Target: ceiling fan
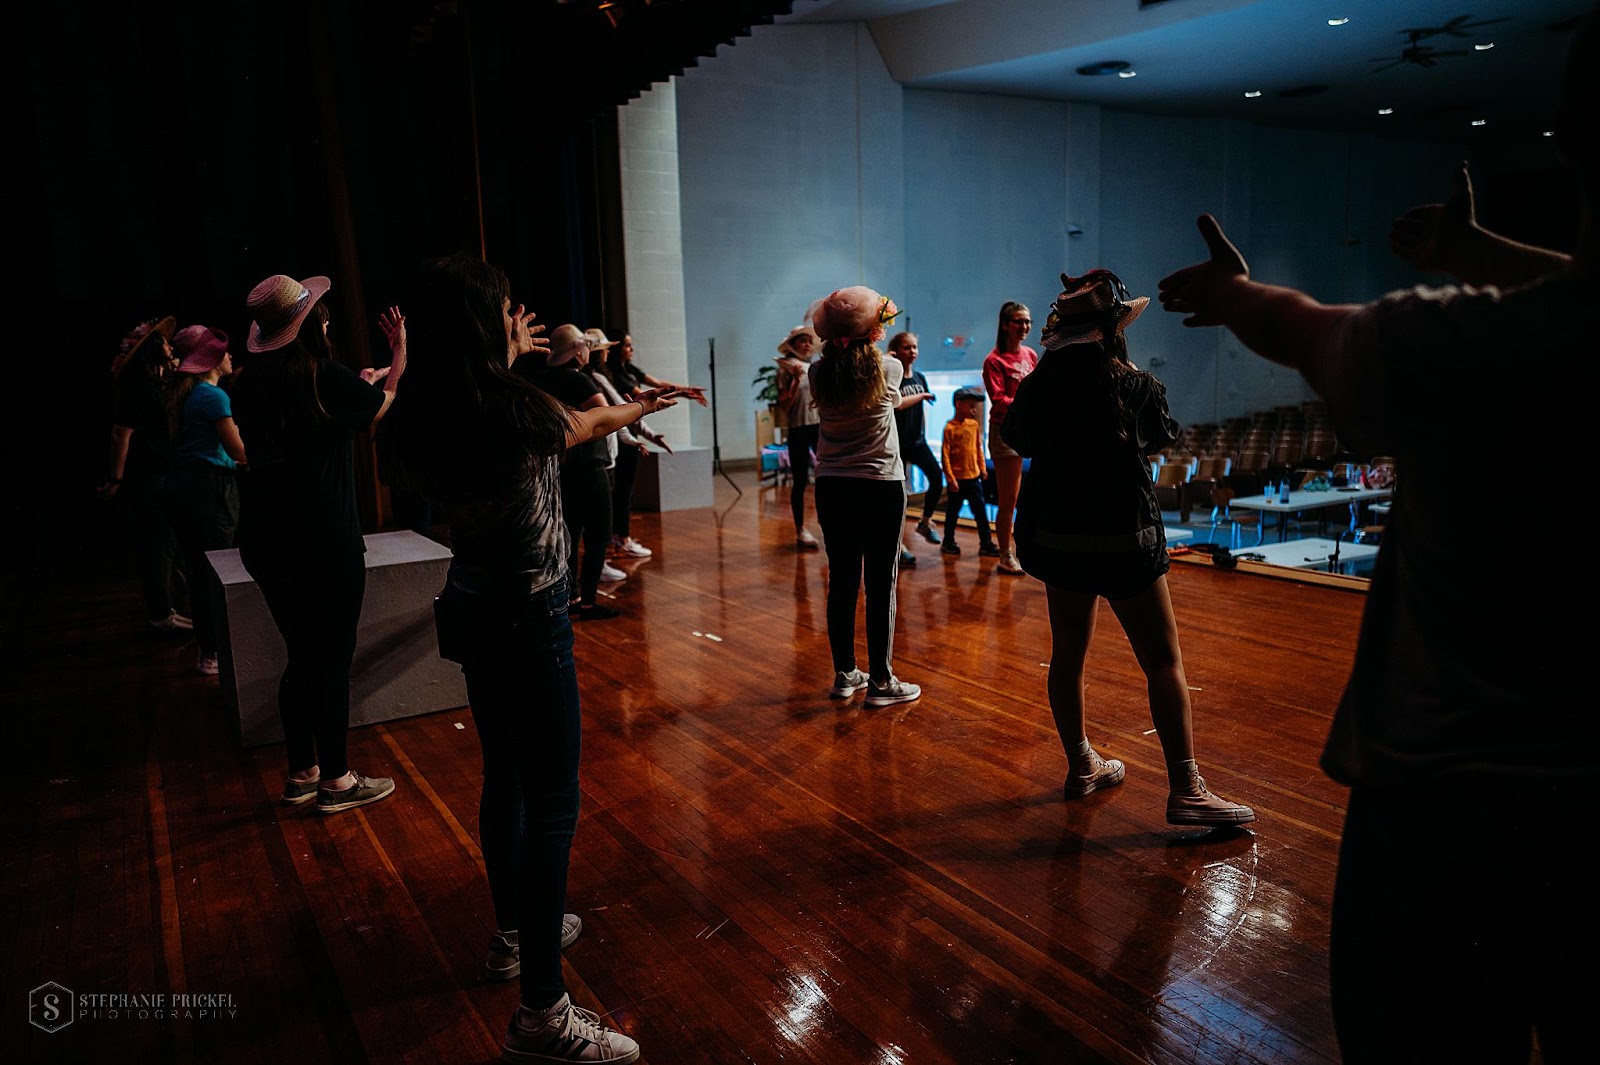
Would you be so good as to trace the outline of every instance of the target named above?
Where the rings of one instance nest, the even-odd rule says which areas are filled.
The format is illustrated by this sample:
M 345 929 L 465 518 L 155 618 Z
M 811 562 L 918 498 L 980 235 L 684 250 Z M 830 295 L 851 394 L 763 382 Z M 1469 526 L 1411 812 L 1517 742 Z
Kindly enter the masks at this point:
M 1433 46 L 1420 43 L 1426 39 L 1439 36 L 1468 37 L 1467 31 L 1509 20 L 1508 16 L 1473 22 L 1470 15 L 1460 15 L 1437 27 L 1410 28 L 1398 31 L 1407 38 L 1408 42 L 1398 56 L 1375 57 L 1370 61 L 1385 65 L 1374 68 L 1373 73 L 1381 72 L 1403 64 L 1409 64 L 1424 68 L 1431 68 L 1437 65 L 1438 59 L 1472 54 L 1468 49 L 1438 49 Z

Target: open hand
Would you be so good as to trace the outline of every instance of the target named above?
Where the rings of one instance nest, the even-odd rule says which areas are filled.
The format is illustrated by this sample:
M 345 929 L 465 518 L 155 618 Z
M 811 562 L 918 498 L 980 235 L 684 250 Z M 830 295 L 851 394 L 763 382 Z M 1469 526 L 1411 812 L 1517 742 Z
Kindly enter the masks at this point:
M 405 318 L 397 306 L 392 306 L 380 314 L 378 321 L 392 354 L 403 354 L 406 346 L 406 337 Z
M 509 339 L 513 359 L 527 353 L 536 352 L 543 356 L 548 356 L 550 349 L 549 339 L 543 335 L 546 329 L 543 324 L 533 325 L 536 313 L 525 310 L 524 305 L 519 304 L 511 315 L 511 330 Z
M 1389 234 L 1390 248 L 1401 258 L 1423 271 L 1453 271 L 1460 261 L 1462 250 L 1477 227 L 1473 190 L 1467 162 L 1461 161 L 1452 175 L 1452 187 L 1449 202 L 1424 204 L 1412 208 L 1403 215 L 1393 220 Z
M 1226 236 L 1216 219 L 1211 214 L 1202 214 L 1196 222 L 1211 254 L 1210 260 L 1180 270 L 1162 279 L 1158 287 L 1159 300 L 1164 310 L 1190 315 L 1181 323 L 1187 327 L 1224 325 L 1225 297 L 1232 283 L 1250 278 L 1248 267 L 1242 255 Z
M 665 386 L 659 388 L 640 390 L 634 394 L 633 400 L 638 402 L 643 409 L 641 417 L 669 407 L 675 406 L 677 397 L 688 394 L 684 389 L 678 386 Z
M 705 395 L 704 388 L 700 386 L 694 386 L 683 385 L 679 386 L 673 386 L 677 389 L 677 394 L 688 397 L 703 407 L 708 406 L 708 401 Z

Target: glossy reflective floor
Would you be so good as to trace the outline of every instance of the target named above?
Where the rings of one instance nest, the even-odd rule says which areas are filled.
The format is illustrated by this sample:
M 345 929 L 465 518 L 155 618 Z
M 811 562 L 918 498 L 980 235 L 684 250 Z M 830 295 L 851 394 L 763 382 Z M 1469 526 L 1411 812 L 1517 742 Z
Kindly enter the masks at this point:
M 639 516 L 635 534 L 655 550 L 607 600 L 625 616 L 577 626 L 585 719 L 582 814 L 572 860 L 569 904 L 586 926 L 565 957 L 573 997 L 638 1039 L 651 1063 L 1336 1062 L 1327 1001 L 1328 910 L 1345 792 L 1319 771 L 1316 758 L 1351 658 L 1363 595 L 1346 590 L 1178 565 L 1170 578 L 1194 697 L 1198 758 L 1212 789 L 1258 810 L 1250 830 L 1214 835 L 1164 824 L 1164 770 L 1135 660 L 1107 608 L 1092 646 L 1088 694 L 1092 741 L 1129 767 L 1123 786 L 1066 804 L 1060 796 L 1065 762 L 1043 694 L 1050 639 L 1042 585 L 996 574 L 969 530 L 959 560 L 919 543 L 920 564 L 900 572 L 896 672 L 925 686 L 920 702 L 874 710 L 827 698 L 826 554 L 795 551 L 786 494 L 758 488 L 749 472 L 741 499 L 718 478 L 718 509 Z M 476 837 L 480 753 L 465 708 L 353 730 L 352 763 L 399 782 L 392 799 L 334 818 L 273 804 L 283 778 L 281 746 L 239 753 L 224 722 L 217 683 L 192 674 L 192 644 L 141 632 L 137 593 L 117 553 L 44 573 L 7 659 L 2 738 L 13 753 L 0 910 L 6 1058 L 25 1061 L 472 1062 L 493 1060 L 516 986 L 484 982 L 480 966 L 492 920 Z M 50 1036 L 28 1025 L 20 1003 L 50 979 L 80 992 L 231 994 L 236 1016 L 173 1020 L 88 1018 Z

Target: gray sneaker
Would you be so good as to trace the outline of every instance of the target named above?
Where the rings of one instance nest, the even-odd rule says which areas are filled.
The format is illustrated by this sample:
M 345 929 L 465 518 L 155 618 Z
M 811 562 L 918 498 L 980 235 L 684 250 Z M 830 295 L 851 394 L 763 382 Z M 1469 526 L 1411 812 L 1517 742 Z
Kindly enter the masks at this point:
M 518 930 L 506 931 L 496 931 L 492 936 L 485 962 L 485 971 L 488 979 L 498 981 L 510 980 L 520 975 L 520 938 Z M 571 945 L 580 935 L 583 924 L 577 914 L 563 914 L 561 945 L 562 950 Z
M 286 805 L 301 805 L 316 798 L 321 778 L 305 782 L 299 782 L 292 779 L 287 780 L 281 797 L 281 802 Z
M 633 1039 L 601 1025 L 596 1013 L 573 1006 L 568 994 L 543 1012 L 519 1007 L 511 1020 L 506 1038 L 502 1045 L 502 1062 L 551 1062 L 632 1063 L 640 1057 L 640 1047 Z
M 316 806 L 319 813 L 330 814 L 364 805 L 385 798 L 396 789 L 392 778 L 367 778 L 357 774 L 354 787 L 340 791 L 319 789 Z
M 869 676 L 858 668 L 847 672 L 836 672 L 835 680 L 829 692 L 830 697 L 839 698 L 848 698 L 858 691 L 869 686 Z
M 865 706 L 881 706 L 917 700 L 921 694 L 920 686 L 902 681 L 892 676 L 883 686 L 869 683 Z

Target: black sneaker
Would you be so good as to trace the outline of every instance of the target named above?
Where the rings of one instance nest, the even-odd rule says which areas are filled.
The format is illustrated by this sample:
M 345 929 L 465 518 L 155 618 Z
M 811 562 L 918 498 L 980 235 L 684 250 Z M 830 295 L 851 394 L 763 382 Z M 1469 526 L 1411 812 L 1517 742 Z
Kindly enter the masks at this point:
M 952 540 L 947 540 L 941 548 L 941 554 L 952 556 L 959 556 L 961 553 L 961 548 Z
M 993 558 L 998 558 L 1001 554 L 1000 550 L 997 545 L 992 544 L 988 544 L 980 547 L 979 553 L 980 557 Z
M 941 541 L 939 534 L 934 530 L 929 522 L 923 521 L 916 526 L 916 531 L 920 535 L 930 544 L 935 545 L 939 545 Z
M 572 620 L 576 621 L 591 620 L 604 620 L 620 617 L 622 612 L 618 610 L 599 603 L 591 603 L 589 604 L 580 604 L 570 611 Z

